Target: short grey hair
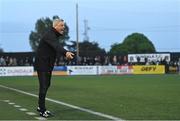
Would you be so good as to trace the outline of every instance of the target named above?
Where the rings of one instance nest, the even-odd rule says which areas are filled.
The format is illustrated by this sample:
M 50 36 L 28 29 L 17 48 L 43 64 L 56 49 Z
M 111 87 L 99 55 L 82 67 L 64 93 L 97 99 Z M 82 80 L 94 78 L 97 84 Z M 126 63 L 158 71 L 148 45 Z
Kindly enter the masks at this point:
M 65 20 L 59 19 L 54 19 L 53 22 L 53 27 L 55 27 L 60 23 L 58 22 L 63 22 Z

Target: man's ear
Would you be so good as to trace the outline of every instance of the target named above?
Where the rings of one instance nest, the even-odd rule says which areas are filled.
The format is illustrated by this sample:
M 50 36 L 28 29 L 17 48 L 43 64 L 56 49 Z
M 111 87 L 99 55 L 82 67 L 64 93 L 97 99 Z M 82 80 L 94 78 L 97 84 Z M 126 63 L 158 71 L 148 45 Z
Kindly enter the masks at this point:
M 55 29 L 57 29 L 57 26 L 54 26 Z

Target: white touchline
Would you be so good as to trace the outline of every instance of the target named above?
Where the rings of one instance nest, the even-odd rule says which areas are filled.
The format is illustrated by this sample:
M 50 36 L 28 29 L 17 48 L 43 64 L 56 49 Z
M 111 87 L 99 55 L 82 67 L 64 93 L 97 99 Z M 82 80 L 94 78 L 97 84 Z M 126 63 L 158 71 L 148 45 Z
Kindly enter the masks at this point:
M 21 108 L 18 110 L 23 111 L 29 111 L 25 108 Z
M 46 120 L 46 118 L 40 117 L 35 117 L 35 119 L 40 120 Z
M 32 115 L 38 115 L 36 113 L 32 112 L 26 112 L 26 114 L 30 115 L 34 116 Z
M 94 111 L 89 109 L 83 108 L 73 105 L 67 103 L 52 99 L 48 98 L 46 98 L 46 100 L 56 103 L 62 105 L 75 109 L 80 110 L 84 112 L 88 112 L 88 113 L 96 115 L 102 117 L 107 118 L 113 120 L 119 121 L 123 121 L 124 120 L 118 117 L 115 117 L 110 115 L 99 112 Z M 17 89 L 9 87 L 2 85 L 0 85 L 0 87 L 11 90 L 17 92 L 27 95 L 32 96 L 38 98 L 38 95 L 37 95 L 30 93 Z
M 4 102 L 9 102 L 9 100 L 4 100 Z
M 14 105 L 14 107 L 18 108 L 22 107 L 18 105 Z
M 20 105 L 15 105 L 15 103 L 11 102 L 9 100 L 2 100 L 2 101 L 7 102 L 8 104 L 13 105 L 14 107 L 18 108 L 20 111 L 26 112 L 26 114 L 33 116 L 38 115 L 36 113 L 33 112 L 26 112 L 27 111 L 29 110 L 25 108 L 20 108 L 21 107 Z M 36 119 L 37 117 L 34 117 Z M 1 101 L 1 100 L 0 100 Z
M 7 104 L 13 105 L 16 103 L 9 103 Z

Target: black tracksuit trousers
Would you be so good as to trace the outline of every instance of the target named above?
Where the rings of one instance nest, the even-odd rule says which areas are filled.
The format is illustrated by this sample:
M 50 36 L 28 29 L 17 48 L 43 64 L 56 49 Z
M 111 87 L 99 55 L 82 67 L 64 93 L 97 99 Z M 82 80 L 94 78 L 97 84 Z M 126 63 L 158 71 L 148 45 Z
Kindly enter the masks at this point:
M 51 76 L 52 72 L 51 71 L 47 72 L 39 72 L 38 70 L 37 74 L 38 72 L 39 86 L 39 100 L 38 101 L 39 107 L 41 111 L 45 111 L 46 110 L 45 101 L 46 96 L 48 88 L 50 87 L 51 80 Z

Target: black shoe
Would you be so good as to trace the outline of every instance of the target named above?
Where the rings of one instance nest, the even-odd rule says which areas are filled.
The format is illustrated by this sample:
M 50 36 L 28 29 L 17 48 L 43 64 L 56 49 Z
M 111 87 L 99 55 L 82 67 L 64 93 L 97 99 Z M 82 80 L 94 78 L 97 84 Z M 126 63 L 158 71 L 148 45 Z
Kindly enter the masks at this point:
M 54 116 L 50 111 L 46 110 L 41 110 L 38 106 L 37 111 L 39 112 L 40 116 L 47 118 L 50 117 Z
M 41 116 L 45 118 L 53 117 L 52 116 L 52 115 L 49 111 L 45 111 L 43 112 L 39 112 L 40 116 Z

